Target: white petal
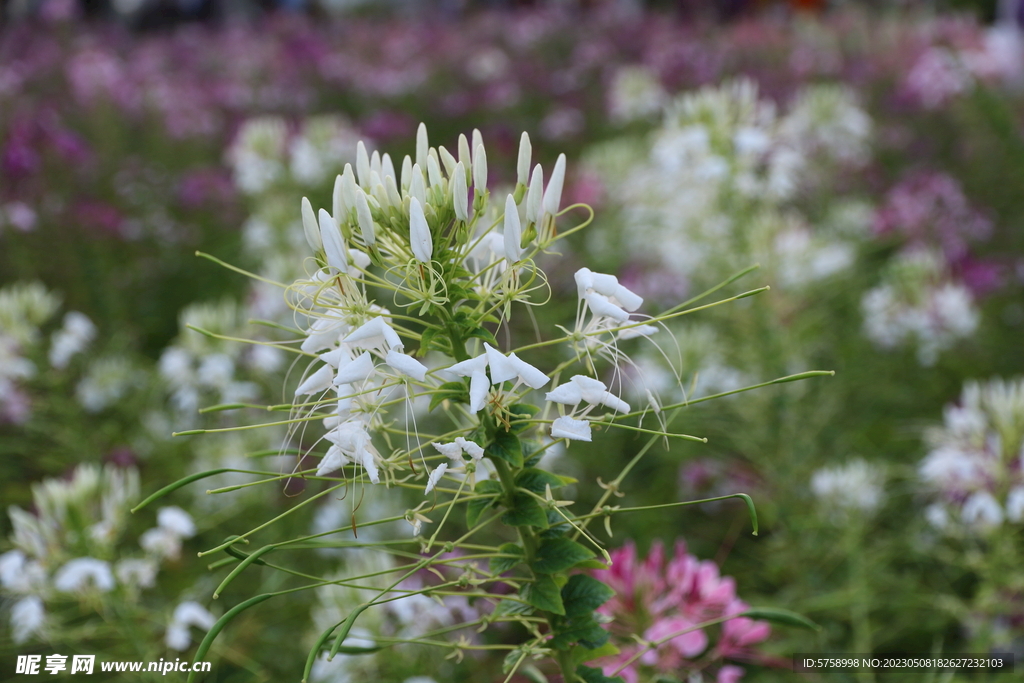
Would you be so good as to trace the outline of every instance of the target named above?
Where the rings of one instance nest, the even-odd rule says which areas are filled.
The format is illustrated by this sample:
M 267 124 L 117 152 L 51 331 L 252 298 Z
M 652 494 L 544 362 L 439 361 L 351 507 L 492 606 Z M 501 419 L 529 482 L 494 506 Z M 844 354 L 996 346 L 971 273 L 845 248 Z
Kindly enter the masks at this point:
M 573 382 L 568 382 L 556 387 L 545 395 L 545 400 L 565 405 L 577 406 L 582 400 L 582 394 L 580 386 Z
M 631 312 L 636 310 L 643 304 L 643 298 L 633 292 L 619 283 L 613 290 L 612 297 L 626 310 Z
M 555 166 L 544 194 L 543 203 L 543 212 L 553 216 L 558 213 L 560 206 L 562 192 L 566 167 L 566 158 L 564 153 L 557 158 Z
M 347 253 L 337 221 L 324 209 L 319 210 L 319 230 L 328 265 L 343 273 L 348 272 Z
M 431 188 L 439 187 L 443 184 L 443 179 L 440 168 L 440 165 L 434 153 L 429 153 L 427 159 L 426 168 L 427 166 L 427 175 Z
M 409 210 L 410 218 L 410 245 L 414 256 L 419 262 L 429 263 L 432 255 L 432 240 L 428 224 L 419 200 L 415 197 L 411 197 Z
M 617 277 L 613 275 L 595 272 L 592 272 L 590 277 L 591 281 L 591 288 L 595 291 L 605 296 L 610 297 L 614 295 L 616 289 L 619 285 Z
M 359 270 L 365 271 L 369 266 L 371 262 L 369 255 L 362 251 L 350 248 L 348 251 L 352 264 Z
M 458 141 L 458 154 L 459 160 L 467 170 L 471 169 L 471 165 L 472 161 L 471 156 L 471 148 L 469 142 L 464 134 L 460 134 Z
M 612 409 L 622 413 L 628 413 L 630 410 L 630 405 L 610 392 L 606 391 L 602 395 L 600 403 Z
M 335 385 L 348 384 L 367 380 L 373 373 L 375 368 L 370 352 L 364 352 L 362 355 L 339 368 L 338 374 L 334 380 Z
M 429 150 L 429 146 L 427 130 L 425 124 L 421 122 L 417 128 L 416 147 L 416 156 L 415 163 L 419 164 L 422 168 L 427 162 L 427 158 Z
M 584 298 L 595 316 L 608 317 L 620 322 L 626 322 L 629 318 L 629 314 L 621 308 L 611 303 L 607 297 L 595 292 L 589 292 Z
M 552 423 L 551 430 L 551 434 L 552 438 L 564 438 L 589 442 L 592 440 L 591 428 L 589 422 L 585 420 L 577 420 L 567 416 L 564 416 L 557 419 Z
M 428 370 L 426 366 L 411 356 L 402 353 L 392 349 L 387 355 L 385 361 L 387 364 L 397 371 L 421 382 L 425 381 L 425 377 Z
M 391 348 L 403 349 L 404 345 L 397 333 L 387 323 L 382 316 L 378 316 L 368 321 L 345 337 L 344 343 L 363 348 L 379 348 L 385 345 Z
M 522 255 L 521 242 L 522 232 L 518 209 L 513 196 L 509 194 L 506 200 L 505 206 L 503 236 L 504 254 L 506 259 L 511 263 L 515 263 L 519 261 Z
M 371 482 L 375 484 L 379 483 L 379 471 L 375 461 L 373 453 L 368 449 L 364 448 L 358 454 L 361 463 L 366 470 Z
M 191 516 L 184 510 L 177 506 L 166 506 L 159 509 L 157 516 L 157 520 L 158 526 L 171 532 L 182 538 L 191 538 L 196 534 L 196 530 L 194 522 Z
M 463 437 L 456 437 L 455 443 L 461 447 L 462 451 L 469 455 L 475 460 L 480 460 L 484 455 L 484 448 L 472 441 L 468 440 Z
M 472 171 L 475 191 L 481 194 L 486 190 L 487 184 L 487 161 L 485 149 L 481 143 L 475 147 L 472 162 Z
M 432 444 L 438 452 L 453 460 L 461 460 L 461 457 L 463 450 L 460 444 L 456 442 L 446 444 L 434 442 Z
M 541 165 L 537 164 L 534 168 L 530 182 L 526 202 L 525 220 L 529 223 L 538 223 L 542 215 L 543 189 L 543 171 Z
M 632 339 L 638 337 L 647 337 L 658 332 L 658 328 L 656 326 L 648 325 L 640 325 L 621 330 L 617 335 L 618 338 L 624 340 Z
M 485 353 L 490 371 L 491 380 L 492 384 L 497 385 L 509 380 L 516 378 L 518 374 L 514 365 L 509 358 L 505 356 L 488 344 L 484 342 Z
M 491 385 L 490 381 L 484 371 L 477 371 L 472 373 L 470 387 L 470 411 L 475 413 L 484 408 L 486 404 L 486 397 Z
M 550 380 L 547 375 L 535 367 L 521 360 L 515 353 L 510 353 L 509 359 L 515 368 L 518 376 L 521 381 L 532 389 L 539 389 L 546 385 Z
M 591 404 L 600 404 L 608 387 L 601 381 L 582 375 L 575 375 L 570 380 L 580 388 L 582 399 Z
M 352 359 L 352 353 L 349 347 L 343 345 L 331 351 L 319 355 L 321 360 L 328 364 L 336 369 L 341 365 Z
M 381 169 L 380 174 L 385 180 L 389 177 L 396 180 L 396 174 L 392 159 L 388 153 L 384 153 L 381 158 Z
M 584 267 L 575 272 L 574 277 L 577 287 L 579 299 L 584 299 L 588 291 L 594 289 L 593 272 L 588 268 Z
M 425 489 L 425 494 L 429 494 L 435 487 L 449 466 L 447 463 L 442 463 L 428 475 L 428 482 Z
M 454 364 L 446 369 L 450 372 L 463 377 L 470 376 L 478 372 L 484 372 L 488 364 L 486 352 L 476 357 Z
M 419 200 L 421 204 L 426 203 L 426 187 L 421 166 L 415 163 L 412 170 L 412 178 L 410 183 L 409 192 L 411 198 L 415 198 Z
M 364 143 L 361 139 L 357 144 L 356 169 L 358 184 L 364 189 L 369 187 L 371 167 L 368 154 Z
M 345 456 L 341 448 L 333 443 L 319 463 L 316 475 L 321 476 L 337 471 L 349 463 L 349 458 Z
M 332 385 L 334 378 L 334 369 L 329 365 L 323 365 L 319 369 L 304 380 L 295 391 L 296 396 L 316 393 L 327 389 Z
M 304 232 L 307 242 L 313 251 L 316 252 L 322 249 L 322 245 L 319 232 L 319 228 L 315 214 L 308 198 L 303 197 L 301 201 L 301 213 Z
M 183 626 L 194 626 L 206 630 L 210 629 L 216 624 L 216 619 L 208 610 L 198 603 L 193 601 L 186 601 L 176 606 L 172 616 L 172 622 L 176 623 Z

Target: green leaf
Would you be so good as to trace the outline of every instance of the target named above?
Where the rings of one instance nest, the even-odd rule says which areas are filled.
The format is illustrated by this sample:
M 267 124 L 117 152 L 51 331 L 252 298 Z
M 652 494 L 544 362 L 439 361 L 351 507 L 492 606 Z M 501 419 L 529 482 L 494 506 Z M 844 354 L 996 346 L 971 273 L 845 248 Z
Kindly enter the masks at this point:
M 573 663 L 577 665 L 592 660 L 614 655 L 620 652 L 619 648 L 609 641 L 603 645 L 597 648 L 593 649 L 586 648 L 581 646 L 574 649 L 572 655 L 573 659 Z
M 540 534 L 542 538 L 547 539 L 560 537 L 569 533 L 573 528 L 558 511 L 548 509 L 546 513 L 548 524 L 548 528 Z M 563 508 L 562 512 L 571 519 L 572 514 Z
M 549 647 L 560 650 L 565 650 L 577 643 L 592 649 L 601 647 L 609 641 L 609 633 L 594 620 L 593 613 L 570 620 L 554 630 L 554 635 L 547 643 Z
M 475 493 L 479 495 L 490 495 L 490 498 L 479 498 L 472 500 L 467 503 L 466 512 L 467 524 L 470 528 L 477 523 L 485 510 L 496 504 L 498 495 L 502 492 L 502 488 L 499 482 L 488 480 L 484 480 L 477 483 L 474 489 Z
M 498 547 L 498 552 L 505 555 L 512 555 L 515 557 L 492 557 L 489 561 L 489 569 L 491 573 L 498 575 L 503 573 L 509 570 L 521 562 L 524 558 L 524 549 L 517 545 L 512 543 L 505 543 Z
M 617 676 L 612 678 L 605 676 L 601 669 L 593 668 L 583 665 L 579 665 L 576 670 L 576 675 L 586 683 L 625 683 L 621 677 Z
M 469 331 L 465 336 L 468 338 L 479 338 L 495 347 L 500 346 L 498 342 L 493 335 L 493 334 L 483 327 L 477 327 Z
M 504 599 L 498 603 L 493 614 L 500 615 L 527 615 L 532 613 L 535 608 L 531 605 L 527 603 Z
M 521 442 L 521 445 L 524 457 L 524 466 L 529 468 L 534 467 L 539 463 L 545 453 L 536 442 L 527 440 L 529 441 Z
M 546 491 L 546 486 L 550 485 L 553 490 L 560 488 L 563 484 L 559 477 L 546 471 L 534 468 L 528 468 L 521 471 L 517 476 L 515 480 L 515 486 L 522 488 L 538 493 L 542 494 Z
M 538 413 L 540 409 L 536 406 L 528 404 L 515 404 L 509 407 L 510 417 L 509 423 L 511 430 L 515 433 L 520 433 L 532 426 L 527 421 Z
M 558 585 L 550 575 L 538 575 L 533 583 L 527 585 L 524 589 L 524 597 L 528 603 L 539 609 L 561 615 L 565 614 Z
M 561 593 L 567 616 L 571 617 L 590 613 L 605 603 L 615 595 L 615 591 L 604 583 L 585 574 L 577 574 L 570 577 L 568 582 L 563 588 Z
M 522 467 L 523 463 L 523 457 L 521 444 L 518 438 L 515 434 L 499 429 L 495 435 L 494 440 L 485 450 L 485 454 L 493 459 L 500 459 L 506 461 L 509 465 L 515 469 Z
M 524 658 L 524 654 L 522 650 L 517 648 L 510 651 L 503 660 L 502 671 L 503 674 L 509 674 L 516 665 Z
M 547 677 L 535 666 L 530 664 L 522 666 L 519 673 L 532 683 L 549 683 Z
M 814 631 L 820 631 L 821 627 L 817 624 L 806 617 L 797 613 L 782 609 L 774 608 L 752 608 L 738 615 L 744 617 L 757 620 L 761 620 L 788 626 L 802 628 Z
M 564 537 L 545 539 L 538 549 L 531 567 L 536 572 L 544 574 L 551 574 L 569 569 L 582 561 L 590 559 L 594 556 L 592 552 L 582 545 Z
M 469 393 L 468 386 L 463 382 L 449 382 L 442 384 L 432 396 L 429 408 L 429 411 L 433 411 L 442 401 L 449 400 L 458 403 L 469 403 Z
M 532 526 L 542 528 L 547 527 L 547 517 L 543 509 L 535 499 L 526 493 L 515 493 L 512 498 L 513 502 L 512 508 L 501 518 L 501 522 L 510 526 Z

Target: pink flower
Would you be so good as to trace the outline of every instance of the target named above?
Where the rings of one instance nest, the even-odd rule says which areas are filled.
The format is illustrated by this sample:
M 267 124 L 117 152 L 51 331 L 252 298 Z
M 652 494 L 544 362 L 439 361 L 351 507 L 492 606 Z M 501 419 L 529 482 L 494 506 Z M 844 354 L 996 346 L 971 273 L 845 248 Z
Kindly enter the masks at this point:
M 716 683 L 737 683 L 743 676 L 745 672 L 740 666 L 729 665 L 724 666 L 717 672 Z

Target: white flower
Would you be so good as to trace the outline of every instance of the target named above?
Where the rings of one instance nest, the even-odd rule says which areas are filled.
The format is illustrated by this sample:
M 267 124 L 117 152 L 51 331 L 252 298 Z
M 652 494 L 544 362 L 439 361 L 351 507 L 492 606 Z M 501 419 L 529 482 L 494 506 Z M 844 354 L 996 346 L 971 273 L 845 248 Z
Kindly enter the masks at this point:
M 603 405 L 619 412 L 626 413 L 630 411 L 630 405 L 607 390 L 607 386 L 601 381 L 582 375 L 574 375 L 570 381 L 558 386 L 546 394 L 546 400 L 566 405 L 577 406 L 582 400 L 594 405 Z
M 410 200 L 409 212 L 410 218 L 410 244 L 415 258 L 420 262 L 429 263 L 432 255 L 432 240 L 428 224 L 420 201 L 414 195 Z
M 10 620 L 13 641 L 17 646 L 27 641 L 34 635 L 41 634 L 45 625 L 46 615 L 44 604 L 41 598 L 33 595 L 25 597 L 16 602 L 11 609 Z
M 158 568 L 157 563 L 151 559 L 141 559 L 129 558 L 118 561 L 114 567 L 114 572 L 119 582 L 126 585 L 134 585 L 145 588 L 154 587 Z
M 475 460 L 479 461 L 484 455 L 484 448 L 475 443 L 460 436 L 455 438 L 455 443 L 459 445 L 465 453 Z
M 334 444 L 322 460 L 317 472 L 318 476 L 334 471 L 351 461 L 357 462 L 365 468 L 372 483 L 379 483 L 378 467 L 376 461 L 379 455 L 372 444 L 372 440 L 364 423 L 358 420 L 351 420 L 337 426 L 326 434 L 325 438 Z
M 454 442 L 446 444 L 433 442 L 432 445 L 442 454 L 454 461 L 461 462 L 463 453 L 467 454 L 474 460 L 479 461 L 484 455 L 484 449 L 479 445 L 460 436 L 455 438 Z
M 965 501 L 962 511 L 963 522 L 969 526 L 984 530 L 999 526 L 1003 521 L 1003 511 L 997 500 L 988 491 L 980 491 L 973 494 Z
M 175 609 L 165 636 L 165 643 L 169 648 L 179 651 L 184 651 L 190 646 L 191 642 L 189 627 L 194 626 L 208 631 L 215 625 L 216 619 L 212 614 L 198 603 L 191 601 L 180 603 Z
M 1024 520 L 1024 486 L 1017 486 L 1008 493 L 1006 501 L 1006 516 L 1009 522 L 1018 523 Z
M 449 466 L 447 463 L 442 463 L 429 474 L 427 484 L 425 490 L 425 494 L 429 494 L 435 487 Z
M 64 369 L 73 356 L 83 351 L 96 336 L 96 327 L 86 315 L 76 311 L 70 311 L 64 317 L 63 327 L 53 335 L 49 352 L 49 360 L 52 366 L 59 369 Z
M 334 381 L 334 371 L 330 364 L 325 364 L 303 381 L 295 390 L 295 396 L 313 394 L 321 392 L 331 387 Z
M 875 511 L 882 501 L 884 475 L 880 469 L 862 460 L 854 460 L 846 465 L 818 470 L 811 478 L 811 489 L 823 504 L 842 510 L 857 510 L 867 513 Z
M 589 442 L 592 440 L 590 423 L 585 420 L 580 420 L 574 419 L 568 416 L 563 416 L 553 421 L 551 428 L 551 434 L 552 438 L 564 438 Z
M 175 560 L 180 556 L 181 548 L 181 537 L 173 532 L 158 526 L 145 531 L 140 537 L 139 542 L 140 547 L 148 553 L 160 558 Z
M 378 316 L 370 320 L 349 334 L 343 341 L 350 346 L 367 349 L 378 349 L 389 348 L 401 350 L 405 347 L 399 336 L 383 317 Z
M 71 560 L 58 569 L 54 576 L 54 587 L 60 592 L 76 592 L 85 590 L 91 587 L 101 592 L 108 592 L 114 588 L 115 582 L 109 563 L 90 557 L 84 557 Z
M 158 526 L 182 538 L 192 538 L 196 533 L 195 526 L 191 516 L 186 511 L 179 507 L 175 506 L 167 506 L 159 509 L 157 516 Z
M 375 372 L 375 366 L 372 358 L 369 352 L 364 352 L 362 355 L 340 366 L 338 372 L 333 381 L 336 386 L 358 382 L 366 381 Z

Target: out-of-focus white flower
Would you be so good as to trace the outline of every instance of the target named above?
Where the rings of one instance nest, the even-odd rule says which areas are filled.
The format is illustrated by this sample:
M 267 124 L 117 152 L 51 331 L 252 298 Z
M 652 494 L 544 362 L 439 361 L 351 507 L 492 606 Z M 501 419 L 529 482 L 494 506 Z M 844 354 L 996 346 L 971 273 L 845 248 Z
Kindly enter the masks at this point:
M 186 511 L 179 507 L 175 506 L 166 506 L 160 508 L 157 515 L 158 525 L 162 528 L 177 535 L 182 538 L 190 538 L 194 536 L 196 532 L 195 526 L 191 516 Z
M 137 372 L 128 359 L 121 357 L 108 357 L 93 361 L 89 366 L 85 376 L 77 385 L 75 391 L 76 398 L 86 411 L 94 413 L 99 412 L 111 406 L 126 396 L 129 391 L 136 385 L 138 378 Z
M 192 601 L 186 601 L 178 605 L 175 609 L 165 635 L 165 643 L 169 648 L 179 651 L 187 650 L 191 643 L 190 627 L 194 626 L 207 631 L 213 627 L 217 619 L 199 603 Z
M 614 75 L 608 93 L 608 102 L 609 114 L 614 121 L 625 123 L 650 117 L 660 112 L 668 97 L 656 76 L 651 70 L 643 66 L 619 67 Z
M 133 585 L 144 588 L 154 587 L 159 565 L 152 559 L 127 558 L 117 562 L 114 567 L 114 573 L 121 584 L 128 585 Z
M 78 311 L 71 311 L 65 315 L 62 328 L 54 333 L 49 351 L 49 360 L 52 366 L 58 369 L 62 369 L 66 367 L 72 357 L 83 351 L 92 342 L 96 335 L 96 327 L 88 317 Z
M 46 620 L 46 613 L 44 604 L 41 598 L 33 595 L 22 598 L 11 607 L 10 621 L 12 633 L 12 639 L 15 644 L 19 645 L 27 641 L 34 636 L 42 634 Z
M 100 592 L 108 592 L 114 588 L 115 582 L 109 563 L 90 557 L 84 557 L 70 560 L 55 572 L 53 585 L 60 592 L 76 592 L 94 589 Z
M 998 526 L 1003 522 L 1004 514 L 1001 506 L 992 494 L 986 491 L 980 491 L 971 495 L 964 503 L 962 510 L 962 515 L 964 523 L 971 527 L 975 527 L 984 531 Z
M 811 488 L 816 497 L 827 507 L 843 511 L 857 511 L 870 514 L 876 511 L 882 503 L 884 475 L 881 469 L 862 460 L 854 460 L 842 466 L 821 469 L 814 473 L 811 480 Z

